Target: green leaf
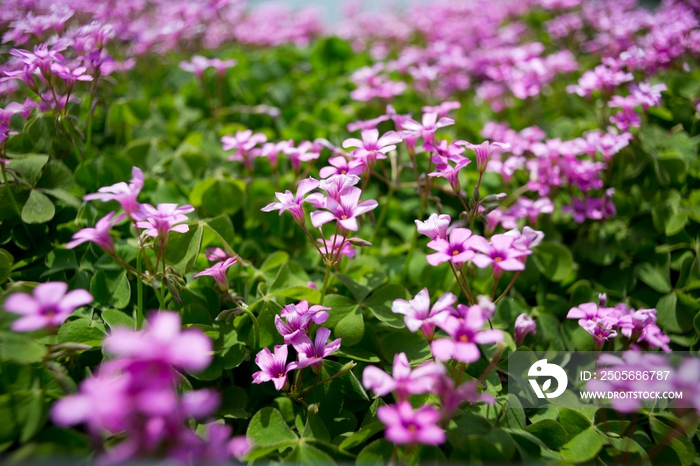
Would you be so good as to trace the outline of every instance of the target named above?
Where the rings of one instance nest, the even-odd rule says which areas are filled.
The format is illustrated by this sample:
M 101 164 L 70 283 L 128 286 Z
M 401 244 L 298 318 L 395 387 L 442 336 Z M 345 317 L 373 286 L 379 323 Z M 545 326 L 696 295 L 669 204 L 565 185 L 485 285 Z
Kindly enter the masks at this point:
M 534 248 L 532 256 L 536 266 L 541 273 L 551 280 L 556 282 L 561 281 L 569 275 L 573 268 L 573 257 L 568 248 L 558 243 L 543 241 L 540 245 Z
M 13 256 L 7 251 L 3 249 L 0 249 L 0 284 L 4 283 L 9 277 L 11 272 L 14 261 Z
M 288 442 L 296 442 L 298 438 L 296 434 L 290 429 L 278 410 L 270 407 L 266 407 L 257 412 L 251 420 L 246 433 L 247 437 L 251 440 L 255 448 Z
M 307 443 L 299 442 L 294 448 L 288 456 L 286 456 L 282 462 L 284 464 L 294 464 L 298 465 L 307 464 L 336 464 L 334 460 L 328 454 Z
M 572 438 L 561 448 L 561 453 L 563 458 L 568 461 L 578 463 L 583 463 L 591 460 L 596 457 L 602 448 L 603 444 L 603 437 L 593 428 L 588 428 Z
M 410 364 L 415 364 L 424 361 L 431 357 L 430 347 L 423 336 L 420 332 L 415 334 L 411 333 L 407 330 L 397 330 L 385 336 L 380 342 L 381 349 L 384 356 L 387 360 L 392 361 L 395 355 L 402 352 L 406 353 Z
M 280 306 L 272 301 L 264 302 L 262 309 L 257 317 L 260 330 L 260 340 L 259 344 L 260 348 L 269 347 L 273 345 L 283 344 L 283 339 L 277 330 L 274 324 L 274 319 L 280 310 Z
M 50 160 L 44 169 L 40 179 L 36 185 L 37 188 L 46 189 L 57 189 L 68 190 L 72 188 L 75 182 L 73 172 L 63 163 L 57 160 Z
M 246 410 L 248 403 L 248 396 L 246 391 L 239 387 L 231 386 L 223 389 L 221 393 L 221 405 L 216 414 L 229 418 L 240 419 L 246 419 L 250 417 L 250 415 Z
M 363 444 L 370 438 L 385 429 L 383 422 L 376 420 L 362 427 L 351 435 L 343 440 L 340 445 L 340 449 L 348 450 Z
M 131 287 L 124 270 L 99 270 L 93 277 L 90 284 L 90 291 L 96 302 L 112 306 L 118 309 L 123 309 L 128 305 L 131 297 Z
M 694 446 L 685 436 L 683 432 L 667 424 L 657 417 L 650 417 L 650 424 L 653 437 L 656 443 L 660 444 L 666 441 L 676 453 L 680 459 L 683 466 L 688 466 L 694 464 L 697 452 Z
M 539 438 L 549 449 L 558 450 L 568 441 L 568 435 L 565 429 L 557 422 L 551 419 L 544 419 L 526 427 L 525 430 Z
M 356 461 L 356 465 L 367 466 L 372 465 L 383 466 L 388 464 L 394 450 L 394 445 L 386 439 L 378 439 L 366 446 L 358 455 Z
M 74 343 L 82 343 L 93 346 L 100 346 L 105 335 L 104 330 L 97 327 L 95 322 L 85 318 L 79 318 L 65 323 L 59 328 L 57 336 L 59 343 L 73 342 Z
M 49 152 L 52 147 L 52 142 L 53 138 L 56 134 L 56 126 L 57 122 L 54 117 L 47 115 L 43 115 L 33 120 L 28 121 L 24 129 L 35 151 L 40 152 Z
M 378 289 L 367 299 L 363 302 L 363 306 L 367 307 L 374 316 L 379 320 L 394 328 L 405 328 L 403 317 L 392 312 L 391 308 L 394 300 L 399 299 L 409 299 L 410 297 L 408 292 L 403 286 L 395 284 L 387 284 Z
M 592 423 L 581 414 L 569 408 L 561 408 L 559 415 L 559 424 L 566 430 L 569 440 L 586 430 L 592 427 Z
M 201 247 L 203 232 L 203 228 L 201 224 L 197 223 L 194 225 L 190 225 L 189 231 L 183 233 L 171 232 L 169 235 L 165 253 L 166 261 L 183 274 L 189 272 L 192 268 L 200 251 Z
M 232 181 L 216 179 L 214 183 L 209 186 L 201 194 L 202 206 L 210 215 L 215 216 L 222 214 L 233 215 L 242 207 L 244 199 L 244 194 L 240 187 Z
M 25 157 L 11 159 L 9 165 L 10 168 L 17 171 L 24 180 L 32 187 L 36 184 L 44 167 L 50 158 L 46 155 L 30 155 Z
M 637 266 L 635 270 L 636 274 L 641 281 L 659 293 L 668 293 L 672 290 L 668 267 L 656 266 L 645 262 Z
M 10 332 L 0 331 L 0 361 L 7 362 L 14 362 L 27 364 L 41 361 L 47 352 L 46 347 L 38 343 L 32 338 L 23 334 L 14 333 Z
M 24 205 L 21 211 L 21 217 L 23 222 L 30 224 L 39 224 L 48 222 L 55 216 L 55 209 L 54 205 L 49 198 L 38 190 L 32 190 L 27 201 Z
M 109 309 L 102 311 L 101 316 L 107 325 L 113 330 L 117 327 L 123 327 L 131 329 L 135 329 L 135 324 L 133 318 L 125 313 L 121 311 Z
M 310 405 L 308 408 L 306 424 L 301 435 L 302 438 L 311 438 L 330 443 L 331 439 L 327 429 L 323 422 L 318 415 L 318 405 Z
M 355 306 L 352 310 L 343 317 L 334 327 L 334 336 L 342 339 L 342 346 L 353 346 L 361 341 L 364 335 L 365 327 L 362 313 L 359 308 L 359 306 Z

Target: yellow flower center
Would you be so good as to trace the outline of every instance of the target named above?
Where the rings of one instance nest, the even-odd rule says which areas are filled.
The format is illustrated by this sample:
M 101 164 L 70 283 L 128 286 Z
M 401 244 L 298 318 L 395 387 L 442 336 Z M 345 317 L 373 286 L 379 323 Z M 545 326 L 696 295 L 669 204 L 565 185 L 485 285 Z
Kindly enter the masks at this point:
M 469 342 L 469 339 L 467 335 L 461 335 L 459 339 L 460 341 L 465 343 Z
M 341 215 L 341 219 L 344 220 L 346 220 L 348 218 L 347 215 Z
M 455 249 L 455 250 L 452 251 L 452 255 L 454 256 L 459 254 L 460 252 L 460 251 Z

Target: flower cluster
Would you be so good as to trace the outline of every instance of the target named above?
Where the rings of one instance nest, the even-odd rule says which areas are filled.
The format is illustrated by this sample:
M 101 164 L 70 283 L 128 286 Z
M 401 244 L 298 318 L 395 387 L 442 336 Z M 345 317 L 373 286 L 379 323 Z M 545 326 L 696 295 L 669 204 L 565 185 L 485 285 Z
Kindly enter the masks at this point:
M 136 331 L 117 327 L 105 342 L 105 350 L 115 358 L 102 363 L 96 374 L 82 382 L 78 393 L 61 399 L 54 405 L 51 414 L 55 423 L 62 426 L 85 424 L 89 434 L 98 442 L 113 436 L 124 437 L 121 441 L 107 450 L 103 459 L 104 463 L 115 464 L 164 453 L 168 458 L 179 463 L 224 461 L 232 455 L 243 457 L 248 447 L 246 438 L 231 439 L 231 428 L 224 424 L 208 424 L 207 429 L 207 440 L 199 436 L 188 426 L 189 419 L 207 420 L 219 405 L 219 395 L 211 389 L 188 391 L 180 395 L 178 390 L 181 380 L 180 370 L 200 372 L 212 362 L 212 343 L 201 331 L 194 329 L 181 331 L 179 314 L 160 311 L 150 316 L 148 330 Z
M 602 348 L 605 342 L 616 337 L 620 334 L 628 340 L 628 344 L 642 343 L 652 348 L 660 348 L 667 352 L 671 351 L 669 346 L 670 338 L 657 326 L 657 309 L 633 309 L 623 303 L 619 303 L 613 307 L 606 307 L 607 296 L 601 294 L 599 303 L 585 303 L 571 309 L 567 315 L 568 318 L 577 319 L 580 326 L 593 336 L 597 348 Z
M 275 346 L 273 353 L 267 348 L 263 348 L 257 355 L 255 361 L 261 370 L 253 374 L 253 382 L 257 384 L 269 381 L 273 382 L 277 390 L 290 391 L 290 384 L 288 378 L 288 372 L 311 366 L 315 372 L 319 372 L 324 358 L 334 353 L 340 348 L 341 338 L 328 342 L 331 332 L 328 328 L 318 326 L 312 341 L 313 324 L 322 325 L 328 318 L 330 308 L 317 305 L 311 306 L 304 300 L 296 304 L 290 304 L 284 307 L 279 315 L 275 315 L 275 326 L 286 344 Z M 293 346 L 297 357 L 295 361 L 287 363 L 289 352 L 289 345 Z M 293 388 L 298 390 L 301 380 L 300 373 Z
M 367 366 L 363 373 L 362 381 L 365 388 L 370 389 L 378 396 L 384 396 L 393 393 L 397 404 L 379 407 L 376 415 L 386 426 L 385 436 L 391 441 L 397 444 L 412 444 L 439 445 L 445 442 L 446 436 L 441 424 L 447 423 L 462 404 L 479 402 L 494 403 L 495 399 L 491 395 L 479 393 L 476 381 L 462 383 L 456 386 L 454 380 L 447 373 L 445 366 L 439 362 L 427 361 L 412 369 L 405 353 L 397 353 L 394 358 L 391 375 L 374 366 Z M 427 394 L 434 394 L 441 400 L 439 409 L 429 404 L 414 410 L 409 401 L 410 395 Z

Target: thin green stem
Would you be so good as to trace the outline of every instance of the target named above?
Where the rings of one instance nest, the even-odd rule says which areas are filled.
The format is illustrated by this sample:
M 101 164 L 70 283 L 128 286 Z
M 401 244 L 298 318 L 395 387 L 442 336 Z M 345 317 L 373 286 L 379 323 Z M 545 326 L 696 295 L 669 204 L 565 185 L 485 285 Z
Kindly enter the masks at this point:
M 460 273 L 467 291 L 467 297 L 471 305 L 475 304 L 474 303 L 473 295 L 472 294 L 469 286 L 468 281 L 464 272 L 464 268 L 460 269 Z
M 137 276 L 137 311 L 136 328 L 141 329 L 144 318 L 144 297 L 143 282 L 141 278 Z M 141 254 L 145 252 L 142 249 L 137 252 L 137 271 L 141 274 Z
M 326 267 L 323 285 L 322 287 L 320 300 L 319 304 L 322 305 L 325 297 L 329 281 L 330 275 L 331 265 L 330 263 L 326 263 Z
M 521 271 L 517 271 L 511 281 L 503 292 L 494 302 L 494 304 L 496 304 L 502 299 L 503 299 L 510 290 L 514 284 L 518 277 Z
M 377 236 L 380 231 L 381 227 L 385 220 L 392 200 L 395 192 L 395 188 L 393 183 L 390 183 L 386 201 L 384 206 L 379 216 L 375 225 L 375 230 L 370 242 L 375 243 Z

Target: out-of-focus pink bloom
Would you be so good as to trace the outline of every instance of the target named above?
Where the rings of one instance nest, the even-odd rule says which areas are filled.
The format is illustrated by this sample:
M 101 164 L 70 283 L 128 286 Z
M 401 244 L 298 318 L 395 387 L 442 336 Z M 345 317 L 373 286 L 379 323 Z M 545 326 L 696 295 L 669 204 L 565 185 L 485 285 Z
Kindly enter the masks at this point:
M 305 217 L 302 205 L 305 200 L 309 201 L 312 199 L 305 199 L 306 194 L 315 189 L 319 186 L 319 182 L 312 178 L 308 178 L 301 181 L 298 186 L 296 194 L 293 194 L 289 189 L 283 193 L 274 193 L 279 201 L 270 204 L 262 208 L 261 211 L 266 212 L 270 212 L 274 210 L 279 210 L 279 215 L 288 210 L 292 214 L 295 221 L 302 226 L 305 222 Z
M 274 349 L 274 355 L 269 349 L 265 348 L 258 353 L 255 361 L 261 370 L 253 374 L 253 383 L 258 384 L 272 380 L 277 391 L 282 390 L 288 382 L 287 379 L 287 373 L 297 368 L 297 362 L 286 363 L 288 355 L 288 349 L 287 345 L 277 345 Z
M 417 443 L 427 445 L 439 445 L 445 442 L 446 438 L 445 432 L 436 424 L 440 419 L 440 412 L 431 405 L 424 406 L 414 411 L 408 401 L 403 401 L 396 405 L 383 406 L 378 409 L 377 416 L 387 427 L 385 434 L 387 439 L 396 444 L 404 444 Z
M 427 340 L 432 341 L 434 334 L 435 326 L 441 324 L 450 315 L 453 310 L 452 306 L 457 300 L 456 296 L 451 293 L 444 293 L 431 308 L 428 289 L 424 287 L 412 300 L 408 301 L 401 299 L 394 300 L 392 304 L 392 312 L 404 315 L 404 321 L 407 328 L 414 334 L 420 328 Z
M 356 253 L 355 249 L 352 247 L 352 243 L 343 236 L 334 234 L 326 239 L 317 238 L 317 242 L 321 243 L 320 247 L 322 254 L 327 255 L 336 256 L 340 254 L 350 258 L 354 257 Z
M 421 108 L 424 113 L 437 113 L 439 117 L 445 117 L 450 111 L 455 110 L 461 108 L 461 103 L 457 101 L 446 101 L 441 103 L 437 106 L 425 106 Z
M 229 284 L 227 276 L 227 269 L 238 262 L 238 257 L 229 257 L 223 261 L 215 264 L 201 272 L 194 275 L 194 279 L 201 276 L 210 276 L 214 278 L 222 292 L 227 292 L 229 288 Z
M 252 445 L 250 441 L 245 435 L 233 437 L 229 442 L 228 447 L 229 454 L 241 462 L 245 456 L 251 451 Z
M 524 250 L 531 250 L 535 247 L 540 244 L 544 237 L 544 233 L 533 229 L 527 226 L 525 226 L 521 232 L 516 229 L 510 230 L 504 234 L 516 238 L 512 244 L 513 247 Z
M 427 255 L 426 259 L 430 265 L 436 266 L 444 262 L 450 261 L 454 264 L 458 264 L 466 262 L 472 259 L 475 254 L 471 248 L 471 244 L 474 239 L 471 230 L 464 228 L 455 228 L 450 232 L 448 240 L 440 238 L 434 239 L 428 243 L 428 247 L 438 252 Z
M 527 313 L 523 313 L 517 316 L 515 321 L 514 334 L 516 345 L 521 345 L 526 335 L 536 333 L 536 323 Z
M 432 240 L 442 239 L 447 240 L 447 230 L 451 221 L 451 217 L 446 214 L 439 215 L 434 213 L 425 221 L 415 220 L 418 233 L 428 236 Z
M 357 217 L 376 208 L 379 203 L 375 200 L 369 200 L 358 203 L 362 193 L 361 189 L 351 186 L 343 189 L 339 194 L 339 202 L 332 198 L 328 198 L 325 205 L 326 211 L 316 211 L 311 213 L 311 219 L 313 226 L 317 228 L 331 221 L 336 220 L 343 229 L 353 231 L 358 231 Z
M 660 83 L 653 85 L 647 82 L 643 82 L 638 85 L 632 83 L 630 86 L 631 94 L 646 112 L 650 107 L 659 106 L 661 102 L 661 93 L 667 90 L 667 86 L 663 83 Z
M 198 372 L 207 368 L 213 359 L 212 346 L 211 340 L 199 329 L 191 329 L 181 330 L 181 316 L 174 312 L 159 311 L 151 314 L 148 320 L 147 330 L 135 331 L 120 327 L 115 328 L 105 342 L 104 346 L 109 353 L 132 360 L 149 361 L 160 361 L 180 369 Z
M 302 162 L 309 162 L 319 158 L 324 146 L 319 142 L 305 141 L 301 141 L 296 148 L 291 142 L 283 151 L 290 159 L 291 165 L 294 170 L 299 170 Z
M 136 200 L 143 186 L 144 178 L 142 171 L 137 167 L 132 167 L 132 178 L 129 184 L 122 182 L 117 183 L 111 186 L 99 188 L 97 193 L 85 195 L 83 199 L 87 201 L 94 200 L 100 200 L 104 202 L 114 200 L 118 202 L 124 210 L 128 217 L 135 220 L 135 213 L 139 211 L 140 205 Z
M 222 147 L 225 151 L 233 149 L 237 151 L 227 159 L 230 161 L 238 161 L 243 163 L 247 168 L 252 168 L 253 158 L 251 151 L 259 144 L 265 143 L 267 141 L 267 137 L 261 133 L 255 133 L 251 130 L 247 130 L 243 131 L 238 131 L 234 136 L 228 135 L 221 137 Z
M 62 324 L 69 315 L 77 308 L 93 302 L 93 298 L 86 290 L 78 289 L 66 293 L 68 285 L 62 282 L 47 282 L 36 286 L 31 295 L 24 293 L 15 293 L 11 295 L 4 301 L 3 306 L 5 310 L 23 316 L 11 323 L 11 329 L 16 332 L 27 332 L 49 327 L 50 328 L 57 327 Z
M 347 124 L 347 130 L 350 132 L 354 132 L 358 130 L 366 130 L 375 129 L 379 123 L 389 120 L 391 118 L 387 115 L 381 115 L 381 116 L 368 120 L 362 121 L 358 121 L 351 123 Z
M 205 248 L 208 254 L 204 254 L 206 258 L 210 261 L 224 261 L 232 256 L 230 255 L 220 248 Z
M 86 228 L 79 231 L 73 235 L 73 240 L 65 245 L 65 249 L 72 249 L 85 242 L 94 242 L 109 254 L 114 254 L 114 243 L 109 233 L 115 224 L 121 221 L 125 218 L 125 214 L 121 214 L 115 217 L 115 212 L 111 212 L 96 223 L 95 228 Z

